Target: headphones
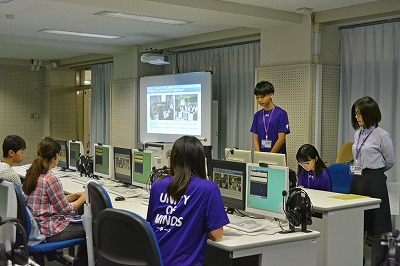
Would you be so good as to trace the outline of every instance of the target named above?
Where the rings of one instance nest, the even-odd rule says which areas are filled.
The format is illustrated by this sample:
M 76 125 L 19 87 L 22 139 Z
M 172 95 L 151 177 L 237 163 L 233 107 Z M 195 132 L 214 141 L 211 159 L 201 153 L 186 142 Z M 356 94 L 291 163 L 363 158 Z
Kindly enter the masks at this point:
M 157 169 L 155 166 L 153 166 L 151 175 L 150 176 L 150 182 L 151 184 L 161 176 L 166 175 L 168 175 L 170 168 L 169 168 L 166 166 L 165 166 L 162 168 Z
M 92 177 L 93 173 L 93 157 L 91 157 L 87 155 L 80 155 L 77 159 L 77 170 L 81 173 L 79 174 L 84 175 L 88 177 Z
M 298 226 L 303 225 L 304 228 L 306 228 L 306 225 L 312 225 L 312 218 L 311 218 L 313 211 L 313 207 L 310 199 L 307 193 L 303 189 L 295 187 L 289 190 L 284 210 L 285 213 L 290 225 L 294 226 Z
M 7 265 L 7 260 L 10 260 L 13 264 L 17 264 L 24 265 L 28 264 L 29 257 L 27 249 L 27 233 L 20 220 L 15 218 L 6 218 L 2 219 L 0 216 L 0 227 L 5 224 L 9 223 L 13 224 L 16 228 L 16 242 L 11 244 L 11 250 L 8 252 L 6 252 L 6 249 L 3 243 L 0 243 L 0 266 L 4 266 Z

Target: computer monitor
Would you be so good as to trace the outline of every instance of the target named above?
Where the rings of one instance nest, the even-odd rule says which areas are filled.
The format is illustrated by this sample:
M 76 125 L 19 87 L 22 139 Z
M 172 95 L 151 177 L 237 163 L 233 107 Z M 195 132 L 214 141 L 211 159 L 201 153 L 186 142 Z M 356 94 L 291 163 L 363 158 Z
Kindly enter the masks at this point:
M 282 166 L 286 166 L 286 158 L 285 154 L 275 153 L 266 152 L 254 151 L 253 162 L 254 163 L 258 163 L 256 164 L 263 163 L 269 165 Z
M 228 208 L 228 212 L 230 212 L 234 209 L 241 210 L 245 210 L 245 204 L 246 182 L 246 163 L 220 160 L 212 159 L 212 172 L 211 176 L 213 181 L 219 186 L 221 192 L 222 198 L 224 205 Z
M 69 160 L 68 158 L 69 164 L 69 169 L 73 170 L 77 170 L 77 164 L 80 156 L 85 154 L 84 153 L 83 142 L 75 140 L 70 140 L 68 144 L 69 148 Z
M 133 162 L 132 181 L 132 185 L 137 186 L 143 188 L 145 188 L 149 181 L 149 178 L 152 172 L 152 167 L 154 166 L 153 161 L 154 163 L 154 156 L 153 151 L 147 150 L 141 151 L 137 150 L 133 150 Z
M 116 147 L 114 147 L 114 179 L 123 183 L 127 185 L 131 185 L 132 183 L 132 149 Z
M 245 211 L 251 213 L 261 215 L 266 217 L 275 218 L 282 220 L 286 220 L 286 216 L 284 210 L 283 196 L 281 192 L 289 190 L 289 167 L 274 166 L 262 167 L 257 164 L 247 164 L 247 176 L 246 199 L 246 204 Z
M 113 151 L 111 146 L 110 145 L 98 144 L 94 144 L 94 152 L 93 169 L 93 173 L 96 177 L 97 176 L 110 179 L 113 175 L 113 157 L 112 155 Z
M 252 159 L 251 152 L 250 150 L 243 150 L 232 148 L 225 148 L 225 160 L 230 161 L 240 162 L 245 163 L 252 163 Z
M 61 168 L 61 170 L 65 170 L 69 168 L 69 156 L 68 141 L 66 140 L 57 140 L 57 141 L 61 146 L 61 152 L 57 166 Z

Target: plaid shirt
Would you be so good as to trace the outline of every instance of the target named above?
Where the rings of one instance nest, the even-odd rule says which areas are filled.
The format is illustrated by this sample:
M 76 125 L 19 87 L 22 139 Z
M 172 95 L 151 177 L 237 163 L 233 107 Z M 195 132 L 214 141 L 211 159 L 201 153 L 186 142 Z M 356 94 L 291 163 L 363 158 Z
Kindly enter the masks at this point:
M 76 210 L 76 203 L 69 203 L 65 196 L 62 185 L 59 179 L 50 171 L 44 175 L 42 174 L 39 176 L 36 189 L 29 195 L 25 197 L 27 205 L 38 224 L 42 234 L 44 234 L 47 238 L 53 236 L 63 231 L 68 226 L 69 222 L 64 215 L 73 214 Z

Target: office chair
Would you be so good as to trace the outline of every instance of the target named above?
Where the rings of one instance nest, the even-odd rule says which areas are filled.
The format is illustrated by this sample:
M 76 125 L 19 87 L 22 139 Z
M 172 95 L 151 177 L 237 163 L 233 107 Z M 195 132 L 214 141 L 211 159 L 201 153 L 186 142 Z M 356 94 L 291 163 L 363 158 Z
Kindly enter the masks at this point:
M 28 254 L 33 257 L 36 262 L 41 265 L 45 265 L 44 255 L 47 254 L 56 252 L 58 250 L 75 246 L 75 245 L 84 244 L 85 242 L 85 238 L 76 238 L 74 239 L 65 240 L 54 242 L 47 242 L 45 241 L 35 245 L 30 245 L 28 242 L 27 248 Z M 23 193 L 21 189 L 18 185 L 14 184 L 15 191 L 17 200 L 17 217 L 21 222 L 26 231 L 28 236 L 30 235 L 31 231 L 30 215 L 28 211 Z
M 297 186 L 297 181 L 296 172 L 294 170 L 290 169 L 289 170 L 289 189 L 294 188 Z
M 332 192 L 336 192 L 340 193 L 347 194 L 349 193 L 352 181 L 352 175 L 349 174 L 350 167 L 349 164 L 343 163 L 337 163 L 329 166 L 328 167 L 328 168 L 332 183 Z
M 95 266 L 95 249 L 97 245 L 97 241 L 96 237 L 94 233 L 97 229 L 98 220 L 98 216 L 100 212 L 107 208 L 112 208 L 112 203 L 110 198 L 106 190 L 95 180 L 91 180 L 85 184 L 85 190 L 86 200 L 84 208 L 84 214 L 83 216 L 86 235 L 87 248 L 88 252 L 88 262 L 89 266 Z
M 148 222 L 138 215 L 134 213 L 125 210 L 108 208 L 100 213 L 98 219 L 98 226 L 95 234 L 98 242 L 97 251 L 97 265 L 101 266 L 105 265 L 110 266 L 135 265 L 151 265 L 158 266 L 162 265 L 161 255 L 156 237 Z
M 353 160 L 352 148 L 353 142 L 347 142 L 342 145 L 338 152 L 335 163 L 345 163 L 350 161 Z

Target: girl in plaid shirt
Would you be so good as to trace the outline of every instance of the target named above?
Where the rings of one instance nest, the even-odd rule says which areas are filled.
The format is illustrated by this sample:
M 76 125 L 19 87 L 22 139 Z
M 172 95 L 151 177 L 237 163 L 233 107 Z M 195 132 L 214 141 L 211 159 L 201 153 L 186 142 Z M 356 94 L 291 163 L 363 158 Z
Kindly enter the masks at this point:
M 60 181 L 51 170 L 58 164 L 61 151 L 61 146 L 56 140 L 50 137 L 44 137 L 38 145 L 37 152 L 37 156 L 28 170 L 22 187 L 25 194 L 26 203 L 32 214 L 38 224 L 42 234 L 46 235 L 46 241 L 49 242 L 85 237 L 85 232 L 82 224 L 71 224 L 65 215 L 74 214 L 76 210 L 84 204 L 85 200 L 85 196 L 84 192 L 75 193 L 69 195 L 65 195 Z

